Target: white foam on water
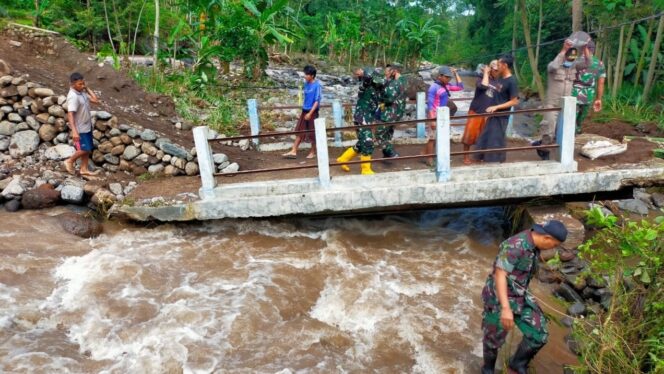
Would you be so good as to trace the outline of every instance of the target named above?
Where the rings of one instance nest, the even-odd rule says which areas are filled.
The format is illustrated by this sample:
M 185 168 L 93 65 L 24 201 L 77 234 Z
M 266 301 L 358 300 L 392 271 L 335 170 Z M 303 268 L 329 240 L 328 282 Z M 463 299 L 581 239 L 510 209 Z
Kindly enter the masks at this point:
M 14 372 L 31 373 L 37 372 L 42 373 L 54 373 L 65 374 L 82 372 L 79 370 L 72 370 L 71 367 L 77 367 L 78 363 L 73 359 L 64 357 L 56 357 L 44 352 L 29 352 L 25 353 L 21 353 L 10 357 L 6 363 Z
M 429 215 L 443 227 L 432 225 L 422 230 L 412 219 L 396 216 L 381 220 L 337 219 L 292 222 L 242 220 L 179 226 L 164 225 L 153 229 L 129 229 L 89 241 L 92 250 L 82 256 L 65 258 L 53 271 L 55 286 L 49 296 L 34 303 L 45 317 L 36 325 L 41 329 L 64 329 L 69 343 L 91 360 L 108 360 L 99 373 L 133 372 L 156 373 L 181 370 L 185 373 L 234 372 L 295 373 L 340 372 L 370 372 L 378 350 L 406 347 L 415 363 L 409 371 L 416 373 L 463 372 L 469 365 L 432 347 L 432 340 L 454 337 L 455 341 L 472 342 L 479 340 L 469 316 L 479 311 L 471 295 L 479 293 L 487 270 L 473 265 L 482 256 L 466 248 L 466 241 L 458 237 L 465 227 L 455 221 L 467 219 L 461 214 Z M 294 290 L 307 292 L 305 315 L 287 305 Z M 0 286 L 0 311 L 3 300 L 13 300 L 20 291 Z M 54 372 L 77 371 L 78 364 L 52 356 L 63 369 Z M 18 351 L 0 361 L 0 365 L 18 361 Z M 0 327 L 13 321 L 0 319 Z

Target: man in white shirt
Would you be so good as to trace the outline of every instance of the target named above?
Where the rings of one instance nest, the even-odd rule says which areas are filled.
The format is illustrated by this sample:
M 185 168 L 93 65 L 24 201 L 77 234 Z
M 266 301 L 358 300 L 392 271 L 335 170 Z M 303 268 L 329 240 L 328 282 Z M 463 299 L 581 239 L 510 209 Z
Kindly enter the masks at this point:
M 75 163 L 77 159 L 81 158 L 80 174 L 83 176 L 95 175 L 99 171 L 93 172 L 90 171 L 88 166 L 90 153 L 93 151 L 92 120 L 90 110 L 90 102 L 97 104 L 99 102 L 97 97 L 93 91 L 86 86 L 83 76 L 80 73 L 76 72 L 70 75 L 70 89 L 66 99 L 67 118 L 73 140 L 77 151 L 68 159 L 64 161 L 64 166 L 68 173 L 75 174 Z

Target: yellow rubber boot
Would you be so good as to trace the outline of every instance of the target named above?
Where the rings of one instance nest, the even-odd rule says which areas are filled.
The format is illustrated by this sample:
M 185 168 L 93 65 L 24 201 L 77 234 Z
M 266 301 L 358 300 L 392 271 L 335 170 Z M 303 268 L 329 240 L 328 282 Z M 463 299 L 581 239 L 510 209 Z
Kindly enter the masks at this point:
M 354 158 L 357 154 L 357 152 L 352 148 L 354 147 L 349 147 L 351 148 L 346 149 L 342 155 L 335 160 L 338 162 L 347 162 Z M 346 172 L 350 172 L 350 167 L 347 165 L 341 165 L 342 170 Z
M 373 170 L 371 168 L 371 163 L 369 162 L 363 162 L 365 163 L 361 163 L 361 174 L 364 175 L 369 175 L 374 174 Z M 373 158 L 370 156 L 362 156 L 359 158 L 363 161 L 369 161 Z

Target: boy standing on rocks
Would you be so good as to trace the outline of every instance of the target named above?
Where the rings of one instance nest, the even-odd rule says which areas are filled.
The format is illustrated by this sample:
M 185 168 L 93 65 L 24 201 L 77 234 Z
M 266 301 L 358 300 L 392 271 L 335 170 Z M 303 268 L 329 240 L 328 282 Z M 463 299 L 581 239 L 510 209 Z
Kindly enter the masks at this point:
M 92 123 L 90 108 L 90 102 L 97 104 L 99 102 L 97 97 L 93 91 L 86 86 L 83 76 L 79 72 L 71 73 L 70 80 L 70 89 L 67 96 L 66 107 L 68 112 L 67 117 L 73 140 L 77 151 L 68 159 L 64 161 L 65 168 L 69 174 L 75 174 L 75 163 L 77 159 L 81 158 L 81 163 L 80 172 L 81 176 L 87 176 L 96 175 L 98 171 L 92 173 L 89 169 L 89 158 L 93 148 Z

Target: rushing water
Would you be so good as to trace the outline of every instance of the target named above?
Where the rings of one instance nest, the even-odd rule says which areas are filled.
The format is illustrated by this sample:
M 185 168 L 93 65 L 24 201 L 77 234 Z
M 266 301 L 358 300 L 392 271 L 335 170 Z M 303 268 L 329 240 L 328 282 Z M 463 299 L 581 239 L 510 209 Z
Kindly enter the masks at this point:
M 503 214 L 499 207 L 422 212 L 378 217 L 313 219 L 241 220 L 149 227 L 108 224 L 104 235 L 87 241 L 64 233 L 53 216 L 57 211 L 0 213 L 0 368 L 1 372 L 86 373 L 211 373 L 478 373 L 481 359 L 481 307 L 480 292 L 502 235 Z M 550 343 L 536 360 L 538 373 L 560 373 L 560 361 L 565 355 L 560 343 Z

